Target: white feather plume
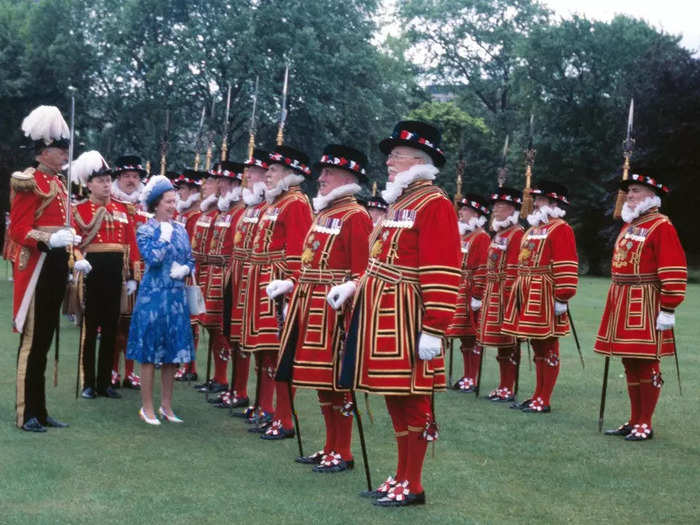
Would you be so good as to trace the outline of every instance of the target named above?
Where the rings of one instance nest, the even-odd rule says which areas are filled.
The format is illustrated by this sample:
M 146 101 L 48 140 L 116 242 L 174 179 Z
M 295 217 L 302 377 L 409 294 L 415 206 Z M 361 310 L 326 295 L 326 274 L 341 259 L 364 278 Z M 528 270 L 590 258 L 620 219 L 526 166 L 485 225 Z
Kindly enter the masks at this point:
M 93 173 L 98 172 L 104 169 L 109 169 L 109 165 L 98 151 L 94 150 L 82 153 L 72 164 L 72 168 L 71 179 L 78 180 L 83 184 L 87 184 L 89 178 Z
M 25 135 L 34 141 L 43 140 L 46 145 L 57 139 L 70 139 L 70 130 L 59 109 L 54 106 L 47 106 L 43 105 L 34 109 L 22 122 L 21 128 Z

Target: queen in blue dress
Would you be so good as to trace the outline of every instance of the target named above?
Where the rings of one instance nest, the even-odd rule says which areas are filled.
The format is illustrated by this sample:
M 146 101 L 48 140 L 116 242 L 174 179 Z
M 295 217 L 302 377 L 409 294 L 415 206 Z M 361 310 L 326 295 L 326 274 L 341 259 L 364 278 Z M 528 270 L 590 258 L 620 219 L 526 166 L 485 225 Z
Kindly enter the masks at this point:
M 159 425 L 160 421 L 154 410 L 152 391 L 156 364 L 161 366 L 161 403 L 157 415 L 171 422 L 183 422 L 173 413 L 171 405 L 174 377 L 177 365 L 194 360 L 194 347 L 184 279 L 195 269 L 188 235 L 183 226 L 173 220 L 176 209 L 176 196 L 172 184 L 166 177 L 158 175 L 150 179 L 142 194 L 142 204 L 155 216 L 138 228 L 136 236 L 139 250 L 146 267 L 144 275 L 141 281 L 131 320 L 127 348 L 127 358 L 141 362 L 142 382 L 141 395 L 143 403 L 138 415 L 148 424 Z

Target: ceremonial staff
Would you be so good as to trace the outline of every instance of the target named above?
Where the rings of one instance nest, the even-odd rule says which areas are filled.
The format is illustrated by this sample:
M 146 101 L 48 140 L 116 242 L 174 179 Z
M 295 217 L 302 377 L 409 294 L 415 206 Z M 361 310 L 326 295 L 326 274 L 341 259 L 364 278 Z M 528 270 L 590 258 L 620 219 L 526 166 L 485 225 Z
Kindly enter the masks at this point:
M 630 167 L 630 159 L 632 155 L 636 139 L 632 138 L 634 107 L 634 99 L 632 98 L 630 102 L 626 134 L 626 138 L 623 142 L 623 154 L 624 160 L 622 178 L 623 181 L 628 179 Z M 624 190 L 618 190 L 617 198 L 613 215 L 614 219 L 620 219 L 622 209 L 626 196 Z
M 215 109 L 216 99 L 215 96 L 212 100 L 211 112 L 209 122 L 207 136 L 207 147 L 205 161 L 205 171 L 209 171 L 211 167 L 212 156 L 214 140 L 215 133 L 213 128 L 215 116 Z
M 165 124 L 163 138 L 161 144 L 160 172 L 160 175 L 165 176 L 166 174 L 166 166 L 167 154 L 169 139 L 170 117 L 170 113 L 169 109 L 166 109 L 165 118 Z
M 284 137 L 284 130 L 287 114 L 287 100 L 288 86 L 289 62 L 287 61 L 285 68 L 282 95 L 281 107 L 276 144 L 279 146 L 283 145 Z M 293 394 L 291 376 L 287 380 L 288 393 L 293 417 L 296 430 L 296 435 L 300 456 L 304 456 L 298 416 L 294 403 L 294 398 Z M 284 321 L 283 313 L 284 311 L 284 297 L 281 295 L 275 298 L 276 308 L 278 319 L 278 323 L 283 325 Z
M 523 191 L 523 201 L 522 203 L 520 217 L 524 219 L 533 212 L 533 200 L 531 192 L 531 188 L 532 168 L 534 163 L 536 152 L 533 145 L 534 114 L 530 114 L 528 147 L 525 153 L 526 162 L 525 183 Z
M 462 151 L 463 133 L 460 136 L 460 148 L 459 159 L 456 168 L 456 189 L 453 202 L 454 202 L 455 210 L 458 210 L 458 205 L 462 198 L 462 180 L 465 164 Z M 448 379 L 448 383 L 451 387 L 453 384 L 453 364 L 454 352 L 455 338 L 451 338 L 450 341 L 449 356 Z M 466 308 L 470 308 L 468 304 Z
M 201 116 L 197 133 L 195 141 L 195 152 L 194 167 L 194 171 L 199 171 L 200 157 L 201 140 L 206 112 L 206 106 L 203 106 Z
M 622 180 L 627 180 L 629 176 L 630 162 L 634 147 L 635 141 L 632 137 L 634 108 L 634 99 L 632 98 L 630 102 L 626 132 L 626 137 L 623 143 L 623 150 L 624 162 L 623 167 Z M 602 428 L 605 408 L 609 367 L 610 356 L 606 355 L 605 360 L 598 424 L 598 430 L 602 433 Z M 618 192 L 613 217 L 617 219 L 621 218 L 621 211 L 626 197 L 624 192 L 620 189 Z
M 228 86 L 226 106 L 225 112 L 224 123 L 224 127 L 222 143 L 221 148 L 221 161 L 228 161 L 228 146 L 227 142 L 229 127 L 230 106 L 231 98 L 231 91 L 232 87 L 230 82 L 228 82 Z

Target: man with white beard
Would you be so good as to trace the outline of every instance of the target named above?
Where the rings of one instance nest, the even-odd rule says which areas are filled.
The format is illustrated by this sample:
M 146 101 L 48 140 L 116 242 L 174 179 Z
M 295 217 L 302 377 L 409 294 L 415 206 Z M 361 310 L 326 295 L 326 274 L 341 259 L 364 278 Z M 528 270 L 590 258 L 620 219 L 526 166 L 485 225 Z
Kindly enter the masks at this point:
M 629 419 L 617 429 L 606 431 L 607 435 L 625 436 L 627 441 L 641 441 L 653 438 L 652 418 L 663 382 L 660 370 L 660 357 L 675 355 L 675 346 L 673 330 L 675 323 L 675 310 L 684 299 L 687 280 L 687 265 L 684 251 L 675 228 L 667 216 L 660 214 L 661 199 L 669 190 L 653 173 L 632 174 L 629 179 L 622 181 L 620 187 L 628 194 L 621 214 L 625 223 L 615 243 L 612 261 L 612 280 L 594 349 L 599 354 L 621 357 L 625 369 L 631 412 Z
M 148 220 L 151 215 L 142 206 L 140 202 L 141 193 L 144 187 L 142 180 L 146 177 L 147 173 L 142 164 L 141 158 L 135 155 L 124 155 L 116 159 L 112 167 L 113 180 L 111 186 L 111 199 L 126 205 L 130 219 L 133 223 L 135 229 Z M 114 388 L 119 388 L 121 377 L 119 373 L 120 355 L 125 354 L 132 311 L 137 294 L 133 293 L 127 297 L 128 309 L 120 315 L 114 346 L 114 354 L 111 377 L 111 383 Z M 140 389 L 140 378 L 134 371 L 134 361 L 125 357 L 123 386 L 127 388 Z M 139 282 L 145 269 L 145 263 L 141 260 L 134 264 L 134 281 Z M 138 249 L 136 245 L 133 249 Z
M 347 389 L 337 389 L 335 383 L 345 332 L 344 319 L 350 308 L 337 310 L 326 303 L 326 296 L 332 286 L 358 279 L 365 269 L 368 261 L 369 239 L 372 228 L 370 217 L 354 196 L 361 190 L 360 183 L 367 183 L 367 158 L 362 152 L 347 146 L 331 144 L 325 147 L 320 162 L 319 191 L 313 202 L 316 215 L 304 241 L 300 271 L 294 273 L 289 279 L 272 281 L 267 288 L 268 297 L 273 298 L 291 293 L 288 312 L 281 338 L 277 375 L 277 380 L 291 382 L 296 387 L 316 390 L 326 429 L 326 439 L 323 449 L 309 456 L 296 457 L 298 463 L 313 465 L 312 471 L 324 473 L 334 473 L 353 468 L 354 464 L 351 448 L 353 418 L 346 406 L 352 399 Z
M 423 463 L 428 443 L 438 438 L 438 430 L 431 404 L 432 394 L 445 389 L 444 336 L 454 312 L 460 276 L 459 238 L 456 213 L 450 200 L 433 182 L 446 160 L 440 147 L 441 133 L 431 125 L 417 121 L 402 121 L 396 125 L 391 136 L 381 141 L 379 148 L 387 157 L 388 182 L 382 196 L 390 205 L 386 219 L 375 227 L 370 238 L 370 259 L 362 278 L 332 287 L 328 295 L 328 303 L 337 310 L 355 295 L 354 306 L 338 386 L 383 396 L 394 428 L 397 450 L 397 469 L 378 489 L 362 494 L 375 499 L 375 505 L 389 507 L 424 504 L 426 499 L 422 484 Z
M 457 203 L 459 220 L 458 227 L 461 235 L 462 274 L 455 313 L 445 336 L 452 338 L 460 338 L 464 375 L 453 387 L 464 394 L 475 391 L 482 354 L 482 346 L 475 344 L 478 326 L 478 309 L 472 309 L 472 303 L 476 306 L 480 305 L 484 291 L 487 255 L 490 239 L 484 228 L 490 214 L 487 199 L 475 194 L 468 194 Z
M 530 339 L 533 349 L 536 374 L 536 386 L 531 398 L 511 406 L 527 413 L 547 413 L 551 411 L 550 400 L 560 368 L 559 351 L 559 338 L 570 333 L 567 302 L 575 295 L 578 281 L 578 260 L 573 229 L 563 218 L 569 205 L 567 188 L 559 183 L 548 181 L 542 181 L 530 191 L 534 197 L 534 211 L 526 218 L 531 226 L 525 233 L 521 241 L 518 259 L 518 273 L 506 307 L 502 332 L 523 339 Z
M 477 340 L 481 346 L 492 346 L 498 349 L 497 359 L 499 366 L 499 387 L 488 394 L 489 399 L 495 402 L 514 401 L 520 362 L 520 350 L 517 338 L 502 332 L 502 328 L 505 308 L 517 275 L 518 256 L 523 230 L 519 223 L 519 213 L 522 203 L 522 195 L 520 191 L 506 187 L 501 187 L 489 197 L 492 204 L 492 229 L 495 233 L 488 248 L 486 282 L 482 301 L 474 300 L 471 305 L 473 310 L 480 310 Z

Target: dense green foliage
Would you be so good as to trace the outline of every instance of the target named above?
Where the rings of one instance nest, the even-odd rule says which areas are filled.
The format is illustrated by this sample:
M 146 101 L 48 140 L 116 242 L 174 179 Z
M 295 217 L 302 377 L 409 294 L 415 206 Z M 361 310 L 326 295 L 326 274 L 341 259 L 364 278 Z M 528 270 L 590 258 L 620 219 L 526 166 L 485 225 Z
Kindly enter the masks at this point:
M 326 142 L 345 142 L 366 150 L 371 159 L 373 180 L 383 179 L 383 157 L 375 146 L 397 120 L 408 116 L 430 120 L 444 129 L 448 163 L 437 181 L 452 194 L 458 157 L 466 162 L 464 190 L 484 192 L 493 189 L 506 134 L 511 144 L 507 160 L 509 185 L 522 186 L 530 113 L 534 114 L 535 177 L 560 179 L 571 188 L 573 204 L 569 217 L 575 226 L 582 258 L 593 271 L 605 271 L 616 226 L 610 216 L 622 162 L 622 149 L 629 99 L 634 96 L 636 149 L 631 166 L 663 176 L 673 189 L 665 207 L 678 227 L 693 264 L 700 262 L 700 244 L 690 211 L 700 203 L 693 185 L 700 169 L 700 61 L 678 43 L 680 38 L 654 29 L 642 20 L 620 16 L 607 23 L 581 18 L 558 20 L 536 0 L 408 0 L 397 3 L 394 14 L 380 18 L 380 0 L 266 0 L 0 0 L 0 205 L 0 211 L 7 208 L 7 174 L 30 163 L 30 152 L 18 148 L 24 143 L 18 126 L 23 116 L 38 104 L 56 104 L 66 111 L 71 87 L 77 96 L 78 152 L 97 147 L 109 160 L 124 152 L 138 152 L 158 171 L 167 109 L 171 115 L 167 165 L 180 169 L 193 163 L 198 124 L 203 107 L 207 113 L 201 151 L 210 143 L 219 157 L 227 83 L 233 85 L 228 149 L 233 160 L 245 155 L 255 77 L 260 76 L 257 143 L 269 147 L 275 140 L 285 59 L 290 61 L 289 115 L 284 140 L 316 156 Z M 400 34 L 378 42 L 379 20 L 400 28 Z

